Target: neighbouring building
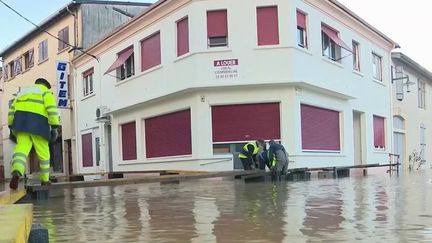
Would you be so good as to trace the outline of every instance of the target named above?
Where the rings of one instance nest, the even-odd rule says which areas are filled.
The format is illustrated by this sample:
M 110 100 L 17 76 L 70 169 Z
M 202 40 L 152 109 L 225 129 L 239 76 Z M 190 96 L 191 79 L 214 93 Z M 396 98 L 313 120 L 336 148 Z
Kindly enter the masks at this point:
M 331 0 L 256 1 L 202 0 L 161 0 L 109 36 L 86 50 L 100 61 L 83 54 L 75 58 L 73 76 L 76 81 L 76 131 L 78 144 L 77 171 L 83 173 L 102 171 L 134 171 L 171 169 L 208 171 L 241 168 L 237 155 L 244 143 L 258 138 L 279 140 L 287 148 L 291 160 L 295 161 L 290 167 L 313 167 L 379 163 L 387 163 L 392 144 L 392 116 L 390 67 L 392 50 L 398 45 L 337 1 Z
M 432 138 L 432 100 L 429 94 L 432 90 L 432 73 L 401 52 L 393 52 L 392 57 L 393 111 L 393 131 L 394 153 L 400 155 L 400 161 L 404 169 L 409 169 L 409 164 L 413 165 L 413 161 L 414 157 L 419 157 L 419 159 L 428 169 L 431 165 L 432 152 L 431 147 L 432 142 L 428 138 Z M 411 155 L 411 164 L 409 159 Z
M 2 100 L 1 111 L 7 111 L 9 103 L 20 88 L 32 85 L 37 78 L 42 77 L 50 81 L 56 96 L 58 96 L 59 87 L 57 78 L 56 61 L 63 61 L 68 63 L 78 54 L 124 23 L 140 13 L 151 4 L 142 3 L 115 1 L 99 1 L 77 0 L 69 3 L 41 23 L 39 27 L 32 30 L 0 52 L 3 61 L 5 85 Z M 61 128 L 61 134 L 57 142 L 52 144 L 52 167 L 55 173 L 65 174 L 74 172 L 73 165 L 77 159 L 73 156 L 76 154 L 75 127 L 74 123 L 75 113 L 73 104 L 74 90 L 74 81 L 73 76 L 66 72 L 67 84 L 61 87 L 65 96 L 60 110 Z M 2 115 L 2 121 L 6 176 L 10 174 L 10 161 L 14 145 L 9 140 L 9 130 L 7 126 L 7 115 Z M 31 154 L 28 169 L 29 174 L 39 170 L 39 166 L 35 154 Z

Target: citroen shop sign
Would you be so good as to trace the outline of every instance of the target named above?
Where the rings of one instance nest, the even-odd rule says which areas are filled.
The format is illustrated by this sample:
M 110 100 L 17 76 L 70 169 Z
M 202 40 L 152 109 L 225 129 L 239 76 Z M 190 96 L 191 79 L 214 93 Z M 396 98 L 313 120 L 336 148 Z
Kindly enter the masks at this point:
M 58 108 L 68 108 L 69 106 L 69 102 L 68 97 L 69 99 L 68 80 L 68 71 L 69 67 L 68 62 L 64 61 L 56 61 L 57 82 L 57 104 Z

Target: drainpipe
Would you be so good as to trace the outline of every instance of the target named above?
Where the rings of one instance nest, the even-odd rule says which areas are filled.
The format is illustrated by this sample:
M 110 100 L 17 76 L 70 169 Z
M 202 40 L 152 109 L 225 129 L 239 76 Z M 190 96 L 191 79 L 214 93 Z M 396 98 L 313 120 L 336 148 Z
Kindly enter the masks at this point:
M 67 13 L 68 11 L 74 18 L 74 33 L 73 37 L 74 35 L 73 42 L 74 40 L 73 46 L 76 47 L 77 45 L 78 31 L 77 18 L 76 14 L 72 12 L 69 8 L 69 6 L 66 6 Z

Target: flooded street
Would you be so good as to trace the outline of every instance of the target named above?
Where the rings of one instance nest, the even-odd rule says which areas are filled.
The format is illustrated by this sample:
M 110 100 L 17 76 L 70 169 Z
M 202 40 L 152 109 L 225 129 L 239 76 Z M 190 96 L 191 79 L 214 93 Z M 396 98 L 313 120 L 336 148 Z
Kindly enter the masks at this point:
M 49 229 L 50 242 L 319 242 L 323 241 L 336 242 L 409 242 L 432 241 L 432 192 L 431 175 L 423 172 L 398 177 L 385 175 L 341 179 L 317 180 L 306 182 L 260 183 L 245 183 L 241 180 L 211 179 L 182 182 L 178 184 L 142 184 L 107 187 L 67 189 L 55 194 L 49 201 L 36 203 L 34 210 L 35 221 Z

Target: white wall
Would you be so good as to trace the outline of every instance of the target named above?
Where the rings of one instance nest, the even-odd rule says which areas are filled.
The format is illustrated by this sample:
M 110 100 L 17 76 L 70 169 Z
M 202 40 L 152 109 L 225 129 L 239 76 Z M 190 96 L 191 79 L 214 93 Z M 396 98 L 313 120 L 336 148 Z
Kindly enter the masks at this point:
M 267 1 L 221 1 L 195 1 L 150 24 L 142 20 L 143 28 L 113 46 L 107 46 L 97 62 L 93 60 L 78 65 L 75 74 L 79 81 L 81 73 L 92 67 L 95 69 L 95 95 L 86 99 L 78 98 L 77 134 L 86 129 L 96 127 L 94 111 L 98 105 L 107 105 L 113 112 L 113 156 L 115 164 L 119 163 L 118 140 L 118 124 L 135 119 L 139 125 L 142 118 L 192 106 L 193 158 L 211 157 L 211 130 L 208 106 L 200 103 L 200 95 L 204 94 L 207 102 L 252 102 L 281 101 L 282 133 L 282 140 L 297 162 L 295 166 L 353 165 L 352 110 L 363 112 L 365 119 L 365 163 L 382 163 L 387 162 L 391 144 L 392 118 L 391 112 L 389 59 L 390 45 L 352 19 L 334 9 L 329 8 L 327 1 L 292 1 L 288 2 L 279 0 Z M 342 150 L 340 154 L 308 154 L 301 151 L 299 108 L 302 102 L 341 111 L 343 115 L 341 119 Z M 360 43 L 361 72 L 352 71 L 352 58 L 347 51 L 342 50 L 342 56 L 346 56 L 339 64 L 321 56 L 321 21 L 339 30 L 341 38 L 350 46 L 352 39 Z M 279 28 L 280 44 L 275 46 L 258 47 L 256 43 L 256 6 L 277 4 L 279 12 Z M 206 10 L 228 8 L 229 47 L 207 48 L 206 29 Z M 162 64 L 144 72 L 140 72 L 140 40 L 159 30 L 161 34 Z M 116 59 L 116 53 L 134 44 L 135 58 L 135 76 L 117 83 L 115 76 L 102 75 Z M 187 15 L 189 16 L 190 53 L 180 58 L 176 57 L 175 22 Z M 213 60 L 233 58 L 239 60 L 239 78 L 228 80 L 216 80 L 214 73 Z M 309 50 L 302 49 L 296 46 L 296 7 L 308 14 L 308 28 Z M 386 117 L 386 150 L 377 152 L 373 147 L 373 114 Z M 372 79 L 372 52 L 382 55 L 383 65 L 383 82 Z M 186 94 L 180 98 L 176 96 L 169 98 L 164 96 L 192 88 L 202 90 L 208 87 L 223 87 L 207 93 L 203 91 Z M 138 148 L 138 163 L 144 162 L 142 146 Z M 257 86 L 249 91 L 245 85 L 265 85 L 269 87 Z M 286 113 L 294 115 L 293 119 L 284 118 Z M 78 81 L 78 90 L 82 90 L 82 83 Z M 155 102 L 147 102 L 160 97 Z M 199 123 L 195 123 L 199 113 Z M 134 170 L 143 167 L 133 166 Z M 122 112 L 126 107 L 133 107 Z M 138 138 L 143 134 L 138 131 Z

